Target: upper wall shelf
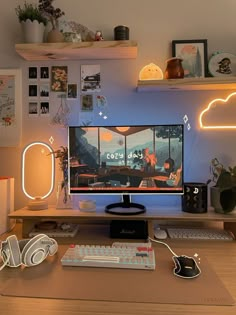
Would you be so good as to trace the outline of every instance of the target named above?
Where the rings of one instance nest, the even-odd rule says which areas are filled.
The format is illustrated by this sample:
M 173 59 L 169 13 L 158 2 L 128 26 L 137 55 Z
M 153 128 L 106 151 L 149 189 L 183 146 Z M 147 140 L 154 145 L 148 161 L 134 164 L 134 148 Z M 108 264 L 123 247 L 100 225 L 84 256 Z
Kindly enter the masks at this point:
M 154 80 L 138 80 L 137 92 L 144 92 L 167 91 L 177 91 L 200 90 L 229 90 L 236 89 L 236 77 L 211 77 L 209 78 L 186 78 L 182 79 Z
M 99 41 L 87 42 L 73 43 L 69 42 L 57 43 L 47 43 L 25 44 L 16 44 L 15 47 L 17 53 L 26 60 L 31 61 L 56 60 L 62 60 L 105 59 L 133 59 L 137 57 L 137 42 L 132 40 L 124 40 L 120 41 Z

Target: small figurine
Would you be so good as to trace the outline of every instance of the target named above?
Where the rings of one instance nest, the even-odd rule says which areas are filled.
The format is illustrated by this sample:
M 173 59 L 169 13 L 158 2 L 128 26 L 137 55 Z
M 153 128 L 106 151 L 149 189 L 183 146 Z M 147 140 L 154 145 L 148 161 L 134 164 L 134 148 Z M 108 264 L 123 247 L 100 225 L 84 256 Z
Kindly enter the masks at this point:
M 101 31 L 96 31 L 95 36 L 95 41 L 99 41 L 104 40 L 103 36 Z

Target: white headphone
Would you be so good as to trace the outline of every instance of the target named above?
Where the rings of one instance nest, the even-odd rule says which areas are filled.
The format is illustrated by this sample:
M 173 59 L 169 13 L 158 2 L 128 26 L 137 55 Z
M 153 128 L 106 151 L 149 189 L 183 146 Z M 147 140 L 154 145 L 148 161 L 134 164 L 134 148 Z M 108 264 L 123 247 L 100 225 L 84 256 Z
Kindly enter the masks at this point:
M 20 240 L 18 241 L 17 237 L 14 235 L 9 236 L 5 241 L 2 241 L 0 248 L 0 255 L 3 261 L 3 265 L 0 268 L 1 271 L 5 266 L 13 267 L 17 267 L 23 265 L 28 267 L 37 265 L 41 263 L 48 255 L 52 256 L 56 253 L 58 249 L 58 245 L 56 241 L 44 234 L 39 234 L 31 239 Z

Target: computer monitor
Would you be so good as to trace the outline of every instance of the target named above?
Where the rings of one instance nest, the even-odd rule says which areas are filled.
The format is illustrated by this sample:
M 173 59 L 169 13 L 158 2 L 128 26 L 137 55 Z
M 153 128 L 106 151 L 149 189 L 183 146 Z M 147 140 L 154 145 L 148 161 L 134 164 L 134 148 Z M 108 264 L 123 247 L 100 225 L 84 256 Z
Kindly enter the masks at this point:
M 145 205 L 130 202 L 130 195 L 135 194 L 183 194 L 183 153 L 184 129 L 182 124 L 168 125 L 140 125 L 118 126 L 70 126 L 68 134 L 69 164 L 69 174 L 70 194 L 119 194 L 123 196 L 123 202 L 111 204 L 106 206 L 106 211 L 111 213 L 126 214 L 133 214 L 145 212 Z

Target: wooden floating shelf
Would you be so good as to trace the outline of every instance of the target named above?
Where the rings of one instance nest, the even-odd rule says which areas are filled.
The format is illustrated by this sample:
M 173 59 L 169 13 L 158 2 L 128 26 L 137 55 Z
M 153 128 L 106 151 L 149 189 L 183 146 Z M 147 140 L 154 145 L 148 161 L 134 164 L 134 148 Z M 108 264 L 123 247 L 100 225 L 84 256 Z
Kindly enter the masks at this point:
M 236 77 L 229 77 L 225 78 L 219 77 L 212 77 L 208 78 L 191 78 L 160 80 L 138 80 L 137 91 L 140 92 L 146 92 L 177 91 L 200 90 L 236 90 Z
M 133 59 L 137 57 L 137 42 L 132 40 L 124 40 L 122 41 L 97 41 L 87 42 L 73 43 L 69 42 L 57 43 L 45 43 L 23 44 L 16 44 L 15 47 L 16 52 L 23 58 L 28 61 L 58 60 L 101 59 Z

